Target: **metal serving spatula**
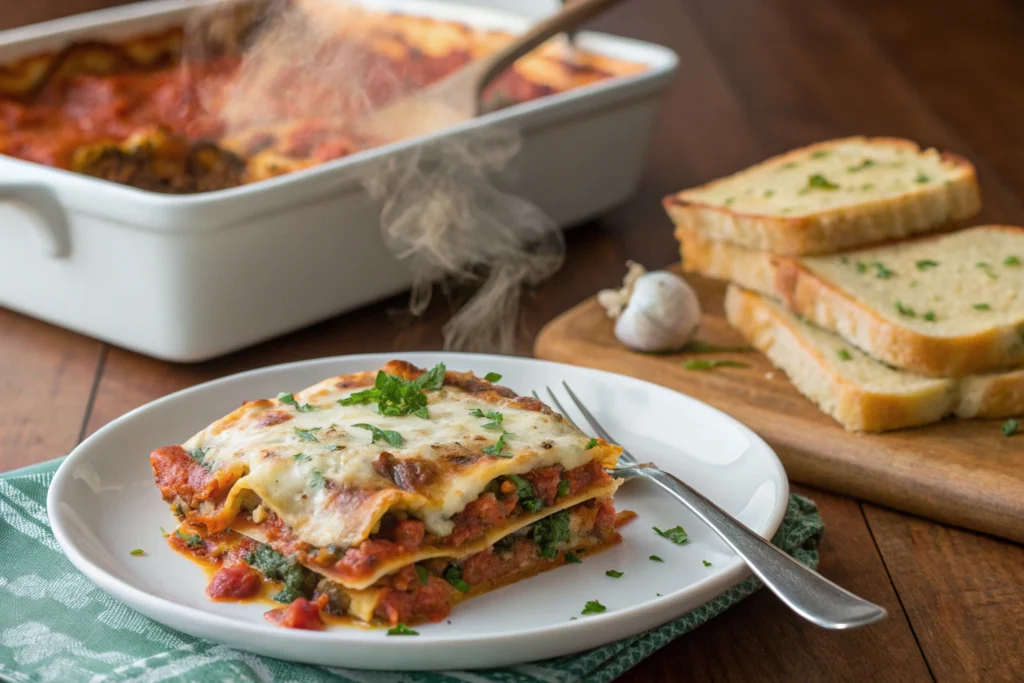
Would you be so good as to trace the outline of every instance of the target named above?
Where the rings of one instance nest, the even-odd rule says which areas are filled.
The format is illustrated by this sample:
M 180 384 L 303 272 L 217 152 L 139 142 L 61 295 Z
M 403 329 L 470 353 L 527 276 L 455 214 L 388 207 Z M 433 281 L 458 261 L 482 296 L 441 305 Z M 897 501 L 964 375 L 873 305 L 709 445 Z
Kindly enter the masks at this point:
M 370 113 L 358 126 L 360 132 L 370 137 L 388 140 L 396 140 L 429 133 L 475 117 L 479 114 L 481 93 L 492 80 L 508 68 L 518 59 L 558 33 L 572 29 L 622 0 L 572 0 L 556 13 L 538 23 L 510 43 L 493 53 L 472 62 L 425 88 Z

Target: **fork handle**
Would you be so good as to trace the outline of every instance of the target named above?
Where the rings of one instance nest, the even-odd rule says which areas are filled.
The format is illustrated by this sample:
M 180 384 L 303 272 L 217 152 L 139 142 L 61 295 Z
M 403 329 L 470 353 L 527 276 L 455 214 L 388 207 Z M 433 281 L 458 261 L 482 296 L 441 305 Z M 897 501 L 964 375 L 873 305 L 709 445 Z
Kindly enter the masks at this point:
M 789 607 L 802 617 L 821 627 L 832 629 L 846 629 L 867 625 L 887 616 L 886 610 L 847 591 L 800 563 L 731 516 L 683 481 L 668 473 L 650 466 L 635 465 L 617 468 L 613 472 L 615 476 L 642 477 L 662 488 L 686 506 L 723 539 L 745 562 L 762 582 Z

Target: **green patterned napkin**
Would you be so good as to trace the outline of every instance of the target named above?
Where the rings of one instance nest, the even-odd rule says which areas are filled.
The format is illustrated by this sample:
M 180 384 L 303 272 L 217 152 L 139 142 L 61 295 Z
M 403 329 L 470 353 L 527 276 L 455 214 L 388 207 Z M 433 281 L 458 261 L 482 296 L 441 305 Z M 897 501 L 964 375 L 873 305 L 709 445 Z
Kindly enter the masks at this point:
M 64 556 L 49 529 L 45 507 L 46 491 L 60 460 L 8 473 L 0 477 L 0 678 L 15 681 L 123 681 L 339 681 L 355 683 L 452 683 L 459 682 L 544 683 L 607 682 L 615 678 L 674 639 L 713 618 L 758 589 L 761 584 L 752 577 L 690 613 L 651 631 L 587 652 L 504 669 L 464 672 L 370 672 L 304 665 L 262 657 L 184 635 L 144 617 L 110 597 L 77 571 Z M 773 541 L 804 564 L 815 568 L 818 561 L 817 545 L 824 528 L 813 501 L 792 494 L 786 515 Z

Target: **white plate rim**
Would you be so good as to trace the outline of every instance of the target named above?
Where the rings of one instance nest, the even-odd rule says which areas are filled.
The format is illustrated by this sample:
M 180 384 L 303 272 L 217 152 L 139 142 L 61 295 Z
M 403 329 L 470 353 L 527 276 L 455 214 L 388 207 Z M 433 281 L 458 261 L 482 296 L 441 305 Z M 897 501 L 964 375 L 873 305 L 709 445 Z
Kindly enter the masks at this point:
M 201 393 L 211 387 L 272 371 L 283 371 L 304 366 L 366 360 L 368 367 L 379 367 L 388 360 L 398 358 L 414 363 L 464 359 L 482 364 L 491 359 L 583 371 L 654 386 L 676 392 L 685 399 L 717 413 L 763 448 L 782 486 L 764 529 L 753 530 L 769 540 L 778 529 L 788 508 L 789 484 L 785 470 L 775 451 L 755 433 L 733 417 L 683 392 L 627 375 L 603 370 L 527 357 L 440 351 L 394 351 L 315 358 L 259 367 L 187 387 L 137 407 L 106 424 L 79 444 L 60 465 L 53 477 L 47 495 L 47 513 L 52 532 L 61 548 L 73 565 L 101 589 L 134 609 L 133 601 L 145 606 L 146 610 L 136 609 L 157 621 L 177 630 L 164 619 L 149 616 L 155 613 L 170 613 L 178 623 L 188 621 L 202 625 L 206 631 L 224 629 L 255 638 L 270 636 L 280 643 L 307 644 L 311 642 L 337 645 L 344 642 L 344 630 L 313 631 L 282 629 L 266 623 L 249 622 L 204 611 L 153 595 L 126 582 L 93 563 L 79 548 L 60 518 L 61 494 L 67 484 L 76 461 L 87 453 L 91 442 L 116 429 L 139 413 L 182 396 Z M 742 582 L 752 573 L 736 556 L 730 563 L 709 576 L 652 603 L 643 603 L 569 622 L 503 634 L 502 639 L 560 637 L 620 621 L 624 624 L 643 622 L 650 625 L 631 629 L 604 629 L 611 635 L 587 647 L 597 647 L 641 632 L 679 617 Z M 495 635 L 462 636 L 422 635 L 415 638 L 401 638 L 402 649 L 411 656 L 431 651 L 440 646 L 478 646 L 494 643 Z M 391 648 L 395 641 L 381 638 L 381 643 L 358 641 L 359 648 Z M 652 621 L 652 613 L 660 616 Z

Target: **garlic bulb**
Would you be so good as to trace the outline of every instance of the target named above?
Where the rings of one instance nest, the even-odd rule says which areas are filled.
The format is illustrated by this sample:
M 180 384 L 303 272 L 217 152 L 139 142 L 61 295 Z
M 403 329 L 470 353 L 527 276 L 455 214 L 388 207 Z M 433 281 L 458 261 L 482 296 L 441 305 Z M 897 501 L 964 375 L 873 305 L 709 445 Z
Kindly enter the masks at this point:
M 625 345 L 635 350 L 649 352 L 678 350 L 691 340 L 699 327 L 701 308 L 694 290 L 679 276 L 666 271 L 644 272 L 641 266 L 631 263 L 623 288 L 617 292 L 606 290 L 598 294 L 598 299 L 612 318 L 616 319 L 615 336 Z

